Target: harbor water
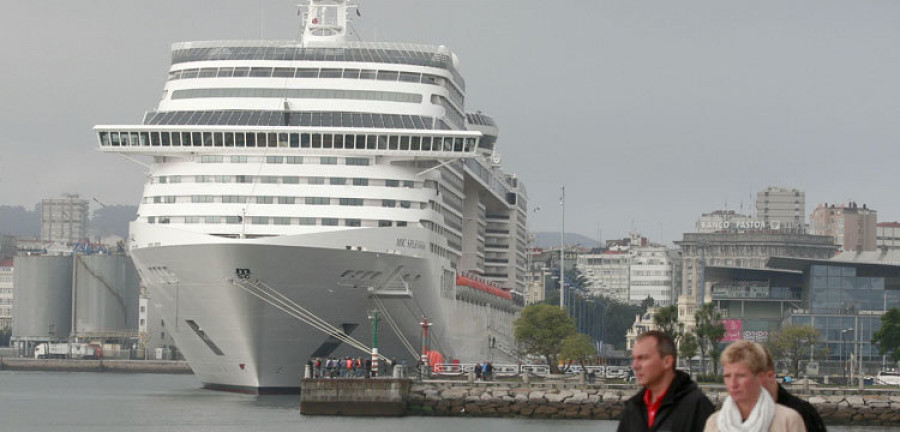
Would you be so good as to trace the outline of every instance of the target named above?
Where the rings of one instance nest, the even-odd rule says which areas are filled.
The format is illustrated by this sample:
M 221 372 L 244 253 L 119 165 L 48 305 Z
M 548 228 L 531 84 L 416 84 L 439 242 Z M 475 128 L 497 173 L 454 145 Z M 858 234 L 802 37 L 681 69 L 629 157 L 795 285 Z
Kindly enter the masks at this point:
M 537 432 L 563 427 L 567 432 L 614 432 L 618 422 L 610 421 L 437 417 L 369 418 L 337 417 L 309 417 L 299 413 L 299 396 L 256 396 L 204 390 L 193 375 L 29 372 L 0 371 L 0 430 L 7 432 L 27 431 L 32 432 L 83 431 L 99 432 L 160 431 L 222 432 L 260 430 L 275 432 L 285 431 L 336 432 L 421 432 L 458 432 L 462 430 L 490 430 L 494 432 Z M 900 431 L 900 426 L 891 428 L 875 427 L 829 427 L 829 431 L 842 432 L 854 431 L 865 432 Z

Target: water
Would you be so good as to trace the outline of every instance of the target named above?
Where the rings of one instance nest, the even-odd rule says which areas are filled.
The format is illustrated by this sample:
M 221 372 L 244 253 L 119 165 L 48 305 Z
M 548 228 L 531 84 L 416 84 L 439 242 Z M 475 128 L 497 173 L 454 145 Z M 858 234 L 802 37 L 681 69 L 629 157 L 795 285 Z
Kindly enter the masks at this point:
M 0 430 L 7 432 L 27 431 L 32 432 L 79 431 L 101 432 L 140 431 L 243 432 L 261 430 L 276 432 L 284 431 L 337 432 L 454 432 L 489 430 L 493 432 L 543 432 L 552 428 L 561 428 L 569 432 L 615 432 L 617 421 L 431 417 L 379 418 L 329 417 L 309 417 L 299 414 L 299 396 L 254 396 L 204 390 L 193 375 L 23 372 L 1 371 L 0 376 Z M 829 431 L 842 432 L 900 432 L 900 428 L 852 427 L 829 427 Z

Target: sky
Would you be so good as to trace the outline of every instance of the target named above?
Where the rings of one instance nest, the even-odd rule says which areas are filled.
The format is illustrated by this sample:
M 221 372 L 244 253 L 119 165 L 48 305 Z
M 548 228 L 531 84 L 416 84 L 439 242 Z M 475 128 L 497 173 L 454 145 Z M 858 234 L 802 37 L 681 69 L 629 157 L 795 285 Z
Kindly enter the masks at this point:
M 817 204 L 854 201 L 878 210 L 878 221 L 900 221 L 898 130 L 900 126 L 900 1 L 636 1 L 576 0 L 561 2 L 522 0 L 363 0 L 353 26 L 361 40 L 446 45 L 459 56 L 467 87 L 467 111 L 480 110 L 494 117 L 500 128 L 498 147 L 505 169 L 516 174 L 528 189 L 531 231 L 558 231 L 563 225 L 560 191 L 565 186 L 565 230 L 597 239 L 623 238 L 631 230 L 666 244 L 693 230 L 699 214 L 725 208 L 751 214 L 756 192 L 769 186 L 796 188 L 806 192 L 807 216 Z M 299 27 L 295 0 L 154 0 L 6 1 L 0 8 L 0 37 L 3 42 L 0 87 L 0 205 L 23 205 L 29 210 L 42 199 L 72 193 L 107 204 L 138 204 L 146 174 L 144 168 L 117 155 L 100 153 L 91 127 L 98 124 L 139 124 L 145 111 L 155 108 L 167 77 L 170 44 L 178 41 L 236 39 L 297 39 Z

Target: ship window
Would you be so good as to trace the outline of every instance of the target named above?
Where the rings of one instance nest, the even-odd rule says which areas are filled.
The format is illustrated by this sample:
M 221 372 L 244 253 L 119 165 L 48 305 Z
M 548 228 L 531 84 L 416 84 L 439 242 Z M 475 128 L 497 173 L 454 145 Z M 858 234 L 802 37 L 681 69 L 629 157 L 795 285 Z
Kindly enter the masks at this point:
M 217 74 L 217 68 L 202 68 L 199 72 L 198 77 L 200 78 L 204 78 L 215 77 Z
M 396 180 L 388 179 L 386 180 L 385 181 L 385 186 L 390 187 L 399 187 L 399 180 Z
M 231 156 L 230 158 L 230 162 L 233 163 L 247 163 L 247 156 Z
M 360 73 L 359 78 L 362 79 L 368 79 L 372 80 L 376 79 L 377 71 L 373 70 L 361 70 Z
M 346 206 L 362 206 L 363 204 L 363 199 L 359 198 L 340 198 L 339 201 L 339 205 Z
M 170 222 L 170 218 L 168 217 L 160 217 L 159 219 L 159 223 L 162 224 L 169 224 Z
M 267 225 L 269 222 L 269 218 L 264 216 L 255 216 L 251 217 L 251 224 L 262 225 Z
M 293 134 L 290 134 L 290 147 L 293 148 L 298 148 L 299 146 L 299 134 L 295 133 L 291 133 Z
M 272 76 L 280 78 L 290 78 L 294 77 L 295 73 L 295 68 L 275 68 Z
M 345 159 L 345 165 L 362 166 L 368 166 L 370 162 L 371 161 L 367 158 L 355 157 L 349 157 Z
M 253 133 L 247 133 L 245 137 L 246 139 L 246 147 L 255 147 L 256 145 L 256 135 Z
M 274 202 L 274 197 L 270 196 L 257 196 L 256 199 L 257 204 L 273 204 Z
M 245 175 L 238 175 L 234 178 L 236 179 L 236 183 L 252 183 L 252 177 Z
M 234 74 L 234 68 L 230 67 L 222 67 L 224 68 L 219 68 L 217 75 L 217 77 L 232 77 Z
M 361 225 L 361 220 L 359 219 L 345 219 L 345 226 L 352 227 L 360 227 Z
M 311 143 L 311 139 L 310 134 L 306 133 L 304 133 L 300 135 L 300 144 L 301 148 L 310 148 Z
M 356 186 L 368 186 L 369 182 L 367 178 L 354 178 L 353 181 L 353 185 Z
M 387 149 L 387 145 L 388 137 L 384 135 L 379 135 L 378 138 L 378 143 L 377 148 L 380 150 L 385 150 Z
M 312 148 L 321 148 L 322 145 L 322 141 L 321 134 L 312 134 Z
M 420 74 L 407 72 L 401 72 L 399 78 L 400 81 L 407 82 L 419 82 L 420 80 Z
M 415 136 L 411 138 L 411 150 L 414 151 L 420 151 L 421 149 L 421 137 Z
M 414 188 L 414 181 L 405 180 L 404 182 L 403 180 L 403 187 L 410 188 Z
M 210 224 L 217 224 L 221 223 L 221 217 L 219 216 L 205 216 L 205 223 Z
M 364 127 L 371 128 L 375 126 L 373 118 L 373 115 L 369 113 L 362 113 L 361 116 L 362 124 Z
M 342 69 L 322 69 L 319 74 L 319 78 L 341 78 L 342 76 Z
M 410 208 L 411 204 L 410 201 L 407 201 L 404 200 L 400 201 L 400 207 L 402 208 L 406 208 L 406 209 Z
M 360 75 L 360 70 L 358 69 L 345 69 L 343 72 L 343 78 L 348 79 L 358 79 Z
M 301 156 L 287 156 L 285 159 L 287 164 L 302 164 L 303 162 L 303 157 Z
M 277 177 L 273 176 L 262 176 L 260 179 L 260 183 L 267 184 L 273 184 L 277 183 Z
M 454 144 L 453 151 L 456 152 L 462 152 L 463 150 L 463 138 L 455 138 L 454 140 Z
M 275 217 L 274 216 L 273 221 L 275 225 L 290 225 L 290 217 Z
M 318 75 L 318 69 L 298 68 L 295 73 L 295 77 L 300 78 L 316 78 Z
M 333 185 L 345 185 L 347 184 L 347 180 L 346 178 L 338 177 L 333 177 L 335 178 L 330 178 L 330 184 Z
M 217 147 L 223 147 L 224 145 L 224 134 L 220 132 L 216 133 L 214 133 L 214 145 Z
M 182 71 L 181 76 L 182 79 L 196 78 L 198 76 L 199 70 L 197 69 L 187 69 Z
M 400 72 L 394 71 L 378 71 L 377 75 L 377 79 L 379 80 L 388 81 L 397 81 L 399 73 Z
M 297 176 L 285 176 L 287 177 L 283 177 L 282 182 L 284 184 L 299 184 L 299 177 Z
M 322 218 L 322 225 L 325 226 L 338 226 L 339 219 L 335 218 Z
M 431 149 L 431 145 L 432 137 L 425 136 L 427 137 L 422 137 L 422 150 L 425 151 L 430 151 Z
M 419 129 L 428 129 L 423 121 L 421 116 L 412 116 L 412 119 L 415 127 Z
M 305 204 L 310 205 L 330 205 L 330 198 L 328 197 L 306 197 L 305 200 Z
M 403 137 L 400 137 L 400 150 L 408 150 L 410 149 L 409 142 L 409 137 L 405 136 L 401 136 Z
M 325 181 L 324 177 L 309 177 L 307 181 L 308 184 L 317 185 L 324 185 Z
M 110 145 L 109 138 L 109 133 L 107 132 L 100 132 L 99 135 L 101 143 L 101 146 L 108 146 Z
M 184 220 L 184 223 L 189 224 L 198 224 L 199 222 L 199 216 L 186 216 Z
M 339 134 L 333 136 L 333 147 L 336 149 L 343 149 L 344 147 L 344 143 L 343 141 L 344 135 Z
M 277 134 L 278 143 L 278 147 L 287 147 L 288 145 L 288 134 L 286 133 L 279 133 L 281 134 Z
M 161 145 L 165 147 L 171 146 L 170 145 L 170 136 L 169 132 L 163 132 L 159 135 L 161 135 Z
M 295 197 L 278 197 L 278 204 L 284 204 L 291 205 L 295 204 Z
M 366 136 L 364 135 L 356 135 L 355 138 L 356 143 L 355 148 L 358 149 L 365 149 L 366 147 Z
M 382 201 L 382 207 L 387 207 L 391 208 L 396 207 L 396 202 L 395 200 L 391 200 L 385 199 L 383 200 Z
M 151 145 L 154 146 L 160 146 L 160 140 L 159 133 L 157 132 L 152 132 L 150 135 L 151 141 Z
M 298 224 L 301 225 L 316 225 L 316 218 L 306 217 L 300 217 L 298 220 Z
M 250 70 L 250 77 L 271 77 L 273 68 L 267 67 L 252 67 Z
M 206 132 L 202 133 L 202 146 L 204 147 L 208 147 L 212 146 L 212 133 L 210 132 Z
M 392 221 L 388 220 L 379 220 L 378 225 L 380 227 L 391 227 L 392 225 Z
M 156 219 L 154 216 L 149 216 L 147 219 L 148 223 L 153 224 L 155 223 Z
M 228 224 L 238 224 L 242 222 L 242 220 L 241 216 L 226 216 L 225 219 L 225 223 Z
M 225 146 L 228 147 L 234 147 L 235 143 L 234 137 L 234 133 L 229 132 L 224 134 L 225 138 Z
M 140 134 L 136 132 L 132 132 L 131 135 L 131 140 L 130 145 L 133 146 L 139 146 L 144 145 L 143 140 L 140 139 L 142 134 Z
M 269 133 L 268 136 L 268 147 L 277 147 L 278 143 L 277 139 L 278 134 L 274 133 Z
M 399 137 L 397 136 L 389 136 L 389 149 L 392 150 L 398 150 L 399 142 Z
M 409 224 L 405 221 L 397 221 L 396 225 L 399 227 L 405 227 Z
M 333 143 L 332 134 L 323 134 L 322 136 L 323 144 L 323 148 L 329 149 L 333 147 Z
M 337 165 L 337 162 L 338 158 L 336 157 L 321 157 L 321 164 L 324 165 Z

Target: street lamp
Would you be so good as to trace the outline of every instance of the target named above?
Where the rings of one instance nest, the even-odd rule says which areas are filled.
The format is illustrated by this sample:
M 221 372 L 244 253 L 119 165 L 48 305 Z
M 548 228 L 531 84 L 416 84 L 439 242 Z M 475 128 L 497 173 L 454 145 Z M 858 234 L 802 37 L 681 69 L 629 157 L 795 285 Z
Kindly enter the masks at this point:
M 846 386 L 847 378 L 847 366 L 844 360 L 844 353 L 846 349 L 844 339 L 844 334 L 851 332 L 853 332 L 854 328 L 845 329 L 841 330 L 841 363 L 844 381 Z M 849 361 L 849 354 L 848 359 Z

